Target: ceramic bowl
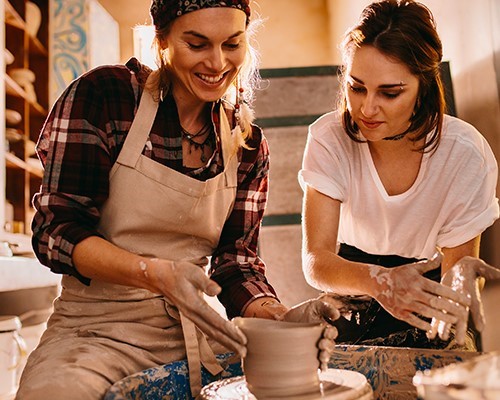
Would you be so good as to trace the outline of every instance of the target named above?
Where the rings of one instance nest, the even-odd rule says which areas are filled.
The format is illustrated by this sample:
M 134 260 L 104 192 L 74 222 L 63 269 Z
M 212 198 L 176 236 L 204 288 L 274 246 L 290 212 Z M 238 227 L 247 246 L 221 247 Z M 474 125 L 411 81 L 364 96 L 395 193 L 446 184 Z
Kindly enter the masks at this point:
M 29 69 L 25 68 L 13 68 L 8 71 L 8 73 L 14 81 L 20 85 L 21 86 L 23 86 L 28 83 L 33 83 L 35 80 L 36 76 L 34 72 Z
M 15 58 L 13 54 L 7 49 L 4 49 L 4 54 L 5 64 L 8 65 L 12 64 L 15 60 Z
M 26 8 L 26 29 L 32 37 L 36 37 L 42 21 L 42 16 L 40 8 L 34 3 L 30 1 L 27 1 L 25 6 Z
M 6 109 L 5 112 L 5 117 L 7 126 L 15 126 L 19 124 L 22 120 L 22 116 L 18 111 L 10 109 Z

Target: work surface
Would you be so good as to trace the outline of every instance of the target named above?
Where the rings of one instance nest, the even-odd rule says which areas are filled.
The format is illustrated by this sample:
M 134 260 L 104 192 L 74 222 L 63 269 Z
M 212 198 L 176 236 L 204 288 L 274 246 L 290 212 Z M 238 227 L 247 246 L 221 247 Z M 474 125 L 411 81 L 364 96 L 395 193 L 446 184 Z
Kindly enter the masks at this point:
M 330 368 L 351 370 L 359 372 L 366 376 L 373 389 L 375 399 L 396 399 L 401 400 L 417 398 L 417 391 L 412 381 L 416 371 L 422 371 L 433 368 L 438 368 L 452 363 L 461 362 L 475 357 L 479 353 L 454 351 L 418 349 L 382 347 L 347 346 L 337 345 L 329 363 Z M 105 400 L 154 399 L 168 398 L 173 400 L 190 398 L 187 363 L 183 361 L 173 363 L 146 370 L 117 382 L 106 395 Z M 202 371 L 203 386 L 215 380 L 243 375 L 240 363 L 228 354 L 217 356 L 224 368 L 223 374 L 216 378 L 211 377 L 206 371 Z

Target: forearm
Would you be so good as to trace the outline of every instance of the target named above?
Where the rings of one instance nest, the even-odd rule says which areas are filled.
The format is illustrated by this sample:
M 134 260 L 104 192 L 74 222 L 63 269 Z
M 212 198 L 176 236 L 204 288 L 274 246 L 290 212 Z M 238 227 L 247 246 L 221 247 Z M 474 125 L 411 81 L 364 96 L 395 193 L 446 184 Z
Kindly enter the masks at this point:
M 455 247 L 451 248 L 443 248 L 442 251 L 444 256 L 443 261 L 441 268 L 441 275 L 443 275 L 450 269 L 460 260 L 464 257 L 468 256 L 478 258 L 480 249 L 480 241 L 481 235 L 478 236 L 467 242 Z
M 306 280 L 309 284 L 319 290 L 326 292 L 332 292 L 344 295 L 367 295 L 375 298 L 380 286 L 375 278 L 378 274 L 384 268 L 376 265 L 349 261 L 341 257 L 335 253 L 326 249 L 309 250 L 303 254 L 303 268 Z
M 149 259 L 122 249 L 116 246 L 104 239 L 96 236 L 92 236 L 85 239 L 75 246 L 72 257 L 74 265 L 80 274 L 90 279 L 95 279 L 121 285 L 137 287 L 154 291 L 154 287 L 150 284 L 148 277 L 148 269 Z

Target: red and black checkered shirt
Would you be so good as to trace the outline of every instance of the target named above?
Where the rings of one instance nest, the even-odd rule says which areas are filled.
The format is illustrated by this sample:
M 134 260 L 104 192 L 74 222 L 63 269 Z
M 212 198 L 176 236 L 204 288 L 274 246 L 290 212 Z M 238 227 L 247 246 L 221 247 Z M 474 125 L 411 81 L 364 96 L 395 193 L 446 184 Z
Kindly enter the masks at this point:
M 101 208 L 108 196 L 110 171 L 117 158 L 133 120 L 145 80 L 150 70 L 132 58 L 125 66 L 103 66 L 86 73 L 71 83 L 54 105 L 42 129 L 37 146 L 37 153 L 45 169 L 41 190 L 34 197 L 33 202 L 36 212 L 33 222 L 33 248 L 40 262 L 55 272 L 69 274 L 88 284 L 90 280 L 78 273 L 72 262 L 72 253 L 76 244 L 89 236 L 100 236 L 97 230 Z M 269 154 L 268 145 L 259 128 L 255 126 L 249 147 L 254 150 L 243 149 L 238 170 L 238 186 L 233 210 L 222 231 L 219 244 L 211 258 L 211 277 L 223 288 L 218 298 L 226 308 L 229 318 L 240 314 L 242 309 L 253 299 L 263 296 L 277 296 L 265 277 L 265 265 L 257 254 L 258 237 L 267 197 L 268 186 Z M 176 105 L 172 96 L 167 96 L 160 104 L 144 155 L 166 166 L 204 181 L 218 174 L 223 170 L 220 147 L 215 149 L 215 154 L 208 167 L 193 171 L 183 170 L 180 128 Z M 214 111 L 214 121 L 218 120 Z

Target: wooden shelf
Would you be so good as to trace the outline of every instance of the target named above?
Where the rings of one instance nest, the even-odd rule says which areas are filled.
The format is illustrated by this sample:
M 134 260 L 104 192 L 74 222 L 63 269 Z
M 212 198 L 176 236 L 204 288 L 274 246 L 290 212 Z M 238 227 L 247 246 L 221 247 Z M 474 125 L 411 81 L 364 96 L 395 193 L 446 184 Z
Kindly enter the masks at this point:
M 25 31 L 27 26 L 25 21 L 14 8 L 8 0 L 4 0 L 5 14 L 5 23 L 17 29 Z M 44 45 L 40 41 L 37 37 L 32 36 L 27 33 L 29 36 L 30 50 L 33 54 L 37 54 L 48 57 L 48 51 Z
M 1 94 L 5 99 L 5 107 L 19 112 L 23 118 L 17 127 L 22 134 L 24 140 L 10 143 L 8 149 L 12 152 L 5 152 L 3 156 L 5 160 L 5 185 L 4 200 L 0 205 L 5 204 L 6 199 L 13 205 L 13 222 L 19 222 L 18 226 L 23 226 L 23 233 L 30 234 L 30 222 L 33 212 L 31 201 L 33 196 L 39 189 L 44 170 L 36 158 L 29 157 L 32 151 L 32 145 L 41 129 L 48 113 L 49 52 L 47 48 L 49 33 L 49 0 L 1 0 L 4 4 L 3 18 L 5 37 L 4 48 L 10 50 L 15 57 L 13 62 L 0 72 L 0 78 L 4 83 L 4 90 Z M 29 28 L 26 22 L 26 5 L 28 1 L 33 1 L 38 7 L 42 15 L 41 23 L 35 37 L 29 32 Z M 36 95 L 31 95 L 29 86 L 19 85 L 8 73 L 9 69 L 23 68 L 31 70 L 35 75 L 33 86 Z M 5 122 L 2 129 L 5 133 Z M 0 226 L 0 231 L 5 227 Z
M 6 164 L 7 168 L 17 169 L 21 169 L 26 171 L 35 176 L 39 177 L 43 177 L 43 170 L 41 166 L 37 167 L 23 160 L 12 154 L 7 152 L 5 155 Z
M 39 116 L 43 116 L 47 115 L 47 110 L 37 102 L 30 99 L 25 90 L 7 74 L 4 74 L 5 86 L 6 90 L 6 94 L 21 98 L 27 101 L 32 109 L 32 111 L 36 112 Z
M 14 8 L 10 3 L 9 1 L 5 0 L 4 0 L 5 16 L 5 22 L 6 24 L 22 30 L 25 30 L 26 26 L 25 22 Z

